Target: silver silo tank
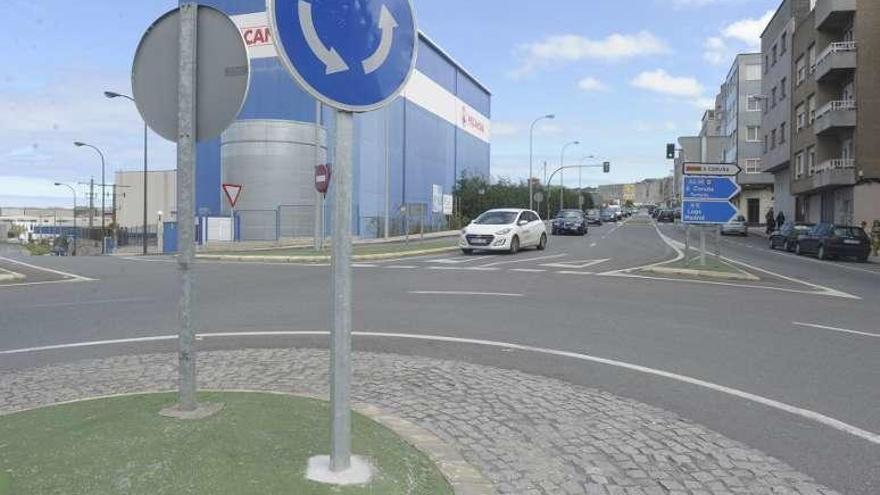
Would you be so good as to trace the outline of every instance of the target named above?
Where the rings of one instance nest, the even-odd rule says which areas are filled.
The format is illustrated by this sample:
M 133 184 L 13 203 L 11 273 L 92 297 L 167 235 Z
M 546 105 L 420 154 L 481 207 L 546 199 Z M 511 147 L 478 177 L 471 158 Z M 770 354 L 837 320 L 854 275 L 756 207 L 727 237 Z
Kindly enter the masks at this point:
M 311 237 L 314 232 L 316 193 L 314 187 L 315 145 L 315 124 L 291 121 L 271 120 L 244 120 L 235 122 L 223 133 L 221 143 L 222 183 L 239 184 L 244 187 L 235 211 L 240 221 L 241 241 L 269 241 L 278 238 Z M 326 132 L 320 128 L 318 135 L 319 144 L 318 163 L 326 161 Z M 230 215 L 229 203 L 223 197 L 224 214 Z

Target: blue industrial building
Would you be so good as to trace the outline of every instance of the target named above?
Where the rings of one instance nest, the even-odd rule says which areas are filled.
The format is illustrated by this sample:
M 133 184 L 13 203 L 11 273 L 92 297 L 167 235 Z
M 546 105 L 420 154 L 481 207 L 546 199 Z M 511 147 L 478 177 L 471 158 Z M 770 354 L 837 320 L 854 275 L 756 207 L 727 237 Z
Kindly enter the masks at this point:
M 197 210 L 202 217 L 224 217 L 231 213 L 221 188 L 222 183 L 240 183 L 244 187 L 241 203 L 235 207 L 240 240 L 266 240 L 311 236 L 316 222 L 316 208 L 324 211 L 323 232 L 329 232 L 329 208 L 325 208 L 313 188 L 313 167 L 321 161 L 332 163 L 333 111 L 317 105 L 315 100 L 299 87 L 278 60 L 268 24 L 265 0 L 206 0 L 201 2 L 227 12 L 241 29 L 251 55 L 252 73 L 250 91 L 237 122 L 220 138 L 198 144 L 196 191 Z M 366 238 L 387 235 L 399 234 L 410 221 L 439 229 L 448 219 L 432 205 L 439 185 L 445 195 L 452 194 L 457 179 L 463 175 L 490 176 L 491 93 L 432 41 L 421 34 L 416 72 L 401 97 L 385 109 L 355 116 L 355 160 L 354 235 Z

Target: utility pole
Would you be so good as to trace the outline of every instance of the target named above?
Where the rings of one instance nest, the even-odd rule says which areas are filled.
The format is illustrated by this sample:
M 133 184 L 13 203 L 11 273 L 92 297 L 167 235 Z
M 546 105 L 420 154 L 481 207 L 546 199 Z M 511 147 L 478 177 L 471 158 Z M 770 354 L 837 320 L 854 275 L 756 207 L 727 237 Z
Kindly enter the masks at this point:
M 94 228 L 94 177 L 91 177 L 89 185 L 90 186 L 89 193 L 89 228 L 90 230 Z

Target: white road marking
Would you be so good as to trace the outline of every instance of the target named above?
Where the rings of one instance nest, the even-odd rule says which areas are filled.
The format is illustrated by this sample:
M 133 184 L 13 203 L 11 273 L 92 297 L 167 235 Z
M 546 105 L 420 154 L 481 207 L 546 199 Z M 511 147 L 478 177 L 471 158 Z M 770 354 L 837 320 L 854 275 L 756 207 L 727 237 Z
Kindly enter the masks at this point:
M 792 253 L 782 252 L 775 250 L 768 250 L 767 252 L 774 255 L 786 257 L 788 259 L 820 264 L 824 266 L 831 266 L 842 269 L 852 271 L 865 273 L 880 276 L 880 270 L 874 270 L 859 268 L 847 265 L 840 262 L 834 262 L 824 261 L 813 258 L 802 256 L 797 256 Z
M 417 295 L 441 295 L 464 296 L 481 296 L 504 297 L 524 297 L 524 294 L 506 293 L 484 292 L 456 291 L 409 291 L 410 294 Z
M 573 275 L 592 275 L 596 274 L 594 272 L 574 271 L 558 271 L 554 273 L 560 274 Z
M 812 328 L 827 330 L 843 333 L 851 334 L 876 338 L 880 338 L 880 334 L 871 333 L 852 330 L 836 327 L 807 323 L 797 322 L 793 322 L 793 325 Z
M 379 266 L 379 265 L 367 263 L 352 263 L 351 266 L 353 268 L 375 268 Z
M 503 261 L 482 265 L 480 267 L 486 268 L 510 264 L 524 263 L 529 262 L 546 260 L 555 259 L 561 258 L 567 256 L 567 253 L 563 253 L 561 254 L 544 256 L 519 259 L 507 261 Z
M 80 281 L 95 281 L 95 279 L 90 278 L 74 274 L 30 264 L 0 256 L 0 261 L 5 261 L 36 270 L 51 273 Z
M 692 377 L 632 363 L 573 352 L 519 344 L 485 340 L 429 335 L 418 335 L 394 333 L 353 332 L 353 336 L 367 338 L 386 338 L 475 345 L 497 348 L 501 350 L 530 352 L 601 364 L 649 375 L 689 384 L 749 401 L 796 416 L 806 419 L 867 441 L 880 446 L 880 434 L 874 433 L 817 412 L 741 390 Z M 162 341 L 176 341 L 178 336 L 155 336 L 138 338 L 66 344 L 0 351 L 0 355 L 21 354 L 53 350 Z M 292 337 L 327 336 L 331 333 L 324 331 L 288 331 L 284 332 L 252 332 L 212 333 L 198 334 L 202 339 L 221 338 Z
M 542 266 L 551 268 L 574 269 L 583 269 L 610 261 L 610 259 L 599 259 L 597 260 L 584 260 L 559 263 L 543 264 L 539 266 Z
M 387 268 L 392 269 L 416 269 L 419 267 L 412 265 L 386 265 L 383 267 Z
M 497 271 L 500 270 L 496 268 L 476 267 L 459 267 L 455 266 L 451 267 L 443 266 L 441 267 L 428 267 L 427 270 L 448 271 Z
M 0 284 L 0 290 L 5 289 L 12 289 L 26 287 L 36 286 L 53 285 L 77 283 L 96 281 L 93 279 L 88 279 L 84 280 L 76 279 L 65 279 L 62 280 L 35 282 L 14 283 Z
M 510 269 L 509 271 L 513 272 L 530 273 L 542 273 L 546 272 L 546 270 L 540 269 Z
M 172 258 L 170 259 L 145 258 L 134 257 L 120 256 L 122 257 L 116 257 L 116 259 L 120 259 L 128 261 L 141 262 L 149 262 L 170 263 L 175 263 L 178 261 Z
M 598 243 L 594 243 L 596 242 L 590 244 L 590 247 L 593 248 L 597 247 Z
M 21 309 L 53 308 L 62 307 L 71 307 L 93 305 L 124 303 L 151 302 L 156 300 L 152 298 L 122 298 L 120 299 L 88 300 L 86 301 L 68 302 L 46 303 L 22 306 Z
M 452 258 L 441 258 L 425 260 L 424 263 L 449 264 L 463 264 L 468 263 L 479 260 L 481 258 L 477 257 L 464 258 L 460 257 L 456 257 Z

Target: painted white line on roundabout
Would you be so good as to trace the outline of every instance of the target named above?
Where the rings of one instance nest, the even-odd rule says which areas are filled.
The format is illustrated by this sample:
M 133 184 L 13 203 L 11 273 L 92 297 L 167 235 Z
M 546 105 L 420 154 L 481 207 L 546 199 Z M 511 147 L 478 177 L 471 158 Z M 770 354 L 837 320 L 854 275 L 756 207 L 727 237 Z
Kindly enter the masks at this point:
M 438 295 L 461 296 L 480 296 L 503 297 L 524 297 L 524 294 L 507 293 L 485 292 L 455 291 L 429 291 L 409 291 L 409 294 L 418 295 Z
M 793 325 L 798 326 L 819 329 L 862 336 L 872 337 L 876 338 L 880 338 L 880 334 L 859 331 L 824 325 L 807 323 L 799 322 L 792 322 Z
M 54 274 L 78 281 L 95 281 L 95 279 L 90 278 L 70 273 L 52 269 L 39 266 L 8 258 L 0 256 L 0 261 L 8 262 L 36 270 Z
M 880 434 L 868 431 L 820 413 L 734 388 L 675 373 L 626 362 L 573 352 L 533 346 L 485 340 L 431 335 L 417 335 L 397 333 L 369 332 L 353 332 L 353 336 L 364 338 L 385 338 L 474 345 L 496 348 L 505 351 L 521 351 L 566 358 L 605 365 L 688 384 L 749 401 L 821 424 L 847 434 L 860 438 L 876 445 L 880 445 Z M 0 351 L 0 355 L 12 355 L 57 350 L 177 340 L 178 336 L 156 336 L 148 337 L 65 344 Z M 201 339 L 289 337 L 302 337 L 329 336 L 331 332 L 321 331 L 277 331 L 273 332 L 250 332 L 206 333 L 197 335 Z

